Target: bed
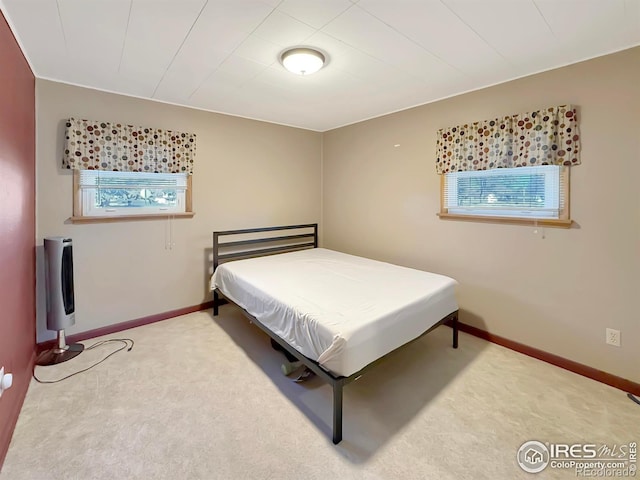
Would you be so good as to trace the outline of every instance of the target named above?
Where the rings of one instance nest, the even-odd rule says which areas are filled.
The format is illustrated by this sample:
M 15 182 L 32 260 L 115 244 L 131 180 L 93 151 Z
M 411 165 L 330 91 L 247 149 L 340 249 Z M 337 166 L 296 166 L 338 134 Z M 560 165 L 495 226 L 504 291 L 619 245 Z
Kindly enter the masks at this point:
M 333 388 L 333 444 L 342 441 L 343 387 L 358 378 L 392 352 L 428 333 L 442 324 L 449 324 L 453 331 L 453 349 L 458 347 L 458 308 L 455 297 L 456 281 L 449 277 L 359 257 L 318 247 L 318 224 L 306 224 L 213 232 L 213 273 L 211 284 L 214 299 L 213 314 L 217 317 L 219 306 L 226 300 L 238 305 L 245 315 L 282 347 Z

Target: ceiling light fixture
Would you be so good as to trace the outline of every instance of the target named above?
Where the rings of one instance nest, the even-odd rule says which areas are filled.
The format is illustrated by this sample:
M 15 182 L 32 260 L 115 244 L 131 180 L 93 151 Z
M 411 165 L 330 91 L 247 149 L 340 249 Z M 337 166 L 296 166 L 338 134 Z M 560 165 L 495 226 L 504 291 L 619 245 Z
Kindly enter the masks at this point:
M 307 47 L 296 47 L 284 51 L 280 56 L 282 64 L 287 70 L 295 74 L 302 75 L 309 75 L 318 71 L 324 66 L 326 59 L 324 54 L 315 49 Z

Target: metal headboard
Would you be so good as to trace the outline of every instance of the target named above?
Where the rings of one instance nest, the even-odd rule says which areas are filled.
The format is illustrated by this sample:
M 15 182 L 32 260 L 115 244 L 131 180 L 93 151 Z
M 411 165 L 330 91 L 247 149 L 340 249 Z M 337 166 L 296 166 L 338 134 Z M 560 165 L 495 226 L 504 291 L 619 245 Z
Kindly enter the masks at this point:
M 220 262 L 237 259 L 268 255 L 318 247 L 318 223 L 310 224 L 279 226 L 213 232 L 213 272 L 217 268 Z M 299 229 L 312 230 L 312 232 L 275 236 L 264 236 L 260 235 L 254 238 L 240 240 L 220 241 L 222 237 L 230 237 L 250 234 L 289 230 L 301 230 Z M 285 244 L 264 248 L 242 248 L 257 246 L 263 244 L 284 243 Z M 241 250 L 222 252 L 231 248 L 237 249 L 239 246 Z

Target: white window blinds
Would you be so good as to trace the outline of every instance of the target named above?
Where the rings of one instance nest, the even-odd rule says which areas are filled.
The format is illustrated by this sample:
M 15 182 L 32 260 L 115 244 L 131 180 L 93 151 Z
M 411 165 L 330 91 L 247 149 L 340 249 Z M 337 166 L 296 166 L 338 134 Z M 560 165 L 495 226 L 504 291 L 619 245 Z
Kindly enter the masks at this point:
M 184 173 L 150 173 L 88 170 L 79 170 L 79 177 L 80 194 L 83 216 L 122 216 L 181 213 L 186 211 L 186 194 L 188 187 L 188 175 Z
M 187 188 L 187 174 L 161 173 L 121 172 L 102 171 L 94 170 L 80 170 L 80 188 L 126 189 L 174 189 L 183 190 Z
M 443 197 L 443 208 L 445 213 L 475 216 L 510 217 L 550 219 L 567 218 L 567 202 L 568 168 L 551 165 L 543 166 L 493 169 L 491 170 L 445 173 Z

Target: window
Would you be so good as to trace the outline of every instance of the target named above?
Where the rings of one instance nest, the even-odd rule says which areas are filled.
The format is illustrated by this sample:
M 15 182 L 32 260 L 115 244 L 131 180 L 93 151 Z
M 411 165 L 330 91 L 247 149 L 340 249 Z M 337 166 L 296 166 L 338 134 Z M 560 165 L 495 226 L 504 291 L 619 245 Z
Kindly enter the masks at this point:
M 75 170 L 76 194 L 74 205 L 74 220 L 81 218 L 91 218 L 96 219 L 110 217 L 168 216 L 173 215 L 186 216 L 191 215 L 191 179 L 189 175 L 180 173 L 153 173 L 86 170 Z
M 119 122 L 94 121 L 83 119 L 69 118 L 66 125 L 62 168 L 73 170 L 74 196 L 72 222 L 95 222 L 160 217 L 190 217 L 194 215 L 192 208 L 191 176 L 193 171 L 196 142 L 196 134 L 148 127 L 139 127 Z
M 559 166 L 547 165 L 531 167 L 505 168 L 447 173 L 442 176 L 442 205 L 440 215 L 444 217 L 493 218 L 509 220 L 557 224 L 570 223 L 568 207 L 568 184 L 569 168 Z

